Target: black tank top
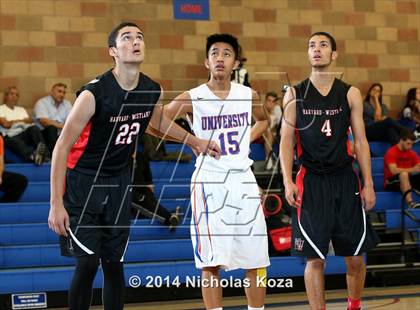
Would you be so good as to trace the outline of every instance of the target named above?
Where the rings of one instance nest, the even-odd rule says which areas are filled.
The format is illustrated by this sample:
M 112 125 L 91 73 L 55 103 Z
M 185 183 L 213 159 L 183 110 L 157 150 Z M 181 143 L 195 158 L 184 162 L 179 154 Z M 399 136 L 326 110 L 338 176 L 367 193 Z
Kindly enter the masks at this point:
M 335 173 L 343 168 L 347 168 L 351 165 L 353 158 L 350 153 L 348 136 L 350 131 L 350 121 L 351 113 L 347 98 L 347 93 L 351 86 L 338 79 L 334 80 L 331 90 L 327 96 L 322 96 L 308 78 L 294 87 L 296 91 L 296 124 L 297 146 L 298 157 L 303 166 L 311 172 L 318 174 L 328 174 Z
M 77 93 L 77 97 L 84 89 L 89 91 L 95 96 L 95 113 L 83 130 L 70 152 L 67 163 L 67 168 L 86 174 L 93 175 L 97 174 L 102 177 L 120 175 L 126 173 L 130 166 L 137 136 L 143 134 L 148 125 L 155 105 L 159 98 L 161 90 L 160 85 L 152 80 L 144 74 L 140 74 L 138 85 L 133 91 L 126 91 L 120 87 L 111 70 L 110 70 L 83 86 Z

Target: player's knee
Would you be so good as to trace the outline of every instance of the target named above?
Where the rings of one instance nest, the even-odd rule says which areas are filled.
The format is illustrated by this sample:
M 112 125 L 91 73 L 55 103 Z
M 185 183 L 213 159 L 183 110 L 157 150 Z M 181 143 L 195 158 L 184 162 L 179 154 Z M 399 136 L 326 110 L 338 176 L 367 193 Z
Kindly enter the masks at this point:
M 266 276 L 266 268 L 260 268 L 256 269 L 247 269 L 246 272 L 246 277 L 250 278 L 254 278 L 257 277 L 257 276 L 262 278 L 262 277 Z
M 102 261 L 101 261 L 102 268 L 104 272 L 105 273 L 114 274 L 118 274 L 123 273 L 123 263 L 121 262 Z
M 213 267 L 203 267 L 202 272 L 203 270 L 203 274 L 205 272 L 209 273 L 213 275 L 217 275 L 219 274 L 220 266 L 215 266 Z
M 89 275 L 96 274 L 99 264 L 99 257 L 96 255 L 88 255 L 77 258 L 76 270 L 84 274 Z
M 365 264 L 363 258 L 360 256 L 353 256 L 355 257 L 350 257 L 346 259 L 347 271 L 349 273 L 359 272 L 364 270 L 365 266 Z
M 325 266 L 325 260 L 318 258 L 309 258 L 307 261 L 307 268 L 320 270 L 324 270 Z

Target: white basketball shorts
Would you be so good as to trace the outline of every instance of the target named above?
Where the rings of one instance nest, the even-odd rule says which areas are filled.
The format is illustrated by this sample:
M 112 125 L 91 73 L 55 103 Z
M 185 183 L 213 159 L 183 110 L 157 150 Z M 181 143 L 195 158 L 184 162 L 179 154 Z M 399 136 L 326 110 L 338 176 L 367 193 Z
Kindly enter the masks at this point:
M 191 204 L 192 212 L 190 228 L 196 266 L 198 268 L 220 266 L 226 270 L 263 268 L 269 265 L 267 230 L 260 200 L 259 189 L 251 169 L 239 172 L 217 172 L 201 169 L 196 169 L 191 180 Z

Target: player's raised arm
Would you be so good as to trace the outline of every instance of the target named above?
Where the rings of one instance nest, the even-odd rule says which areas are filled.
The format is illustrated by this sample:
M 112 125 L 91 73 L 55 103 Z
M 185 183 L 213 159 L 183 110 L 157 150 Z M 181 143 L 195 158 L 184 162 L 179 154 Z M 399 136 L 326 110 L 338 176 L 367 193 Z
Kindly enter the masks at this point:
M 269 125 L 268 122 L 268 114 L 261 100 L 260 96 L 257 92 L 253 90 L 252 93 L 252 112 L 255 122 L 251 129 L 251 137 L 250 141 L 252 142 L 261 136 L 267 129 Z
M 51 173 L 51 187 L 50 210 L 48 222 L 51 229 L 58 234 L 67 236 L 66 230 L 69 225 L 69 220 L 68 215 L 63 205 L 63 198 L 65 186 L 65 177 L 67 166 L 67 157 L 72 147 L 95 112 L 95 100 L 93 95 L 90 91 L 84 90 L 78 97 L 75 102 L 73 107 L 55 146 L 52 158 Z
M 164 139 L 185 143 L 198 153 L 204 153 L 219 158 L 221 152 L 217 143 L 213 141 L 208 141 L 200 139 L 189 133 L 173 121 L 178 116 L 192 111 L 192 106 L 191 99 L 187 91 L 175 98 L 172 102 L 164 106 L 160 102 L 155 106 L 148 128 L 148 132 L 163 138 Z
M 351 111 L 351 126 L 354 138 L 354 146 L 357 159 L 359 163 L 364 181 L 364 185 L 362 194 L 362 198 L 364 201 L 365 209 L 369 210 L 373 208 L 376 200 L 374 191 L 371 170 L 371 160 L 369 146 L 368 142 L 366 138 L 365 129 L 363 119 L 363 101 L 359 90 L 355 87 L 351 87 L 348 92 L 347 96 Z
M 294 152 L 294 146 L 296 122 L 296 95 L 293 87 L 289 87 L 283 99 L 283 108 L 284 112 L 282 121 L 280 147 L 279 153 L 280 157 L 281 168 L 283 176 L 283 181 L 285 188 L 286 199 L 291 206 L 295 205 L 295 196 L 297 193 L 297 188 L 292 179 L 293 158 Z

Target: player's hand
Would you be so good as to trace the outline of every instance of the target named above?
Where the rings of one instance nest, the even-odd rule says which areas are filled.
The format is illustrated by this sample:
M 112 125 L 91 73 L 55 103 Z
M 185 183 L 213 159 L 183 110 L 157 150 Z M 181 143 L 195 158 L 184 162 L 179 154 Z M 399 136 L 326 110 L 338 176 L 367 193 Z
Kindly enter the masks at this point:
M 69 217 L 67 212 L 62 204 L 60 205 L 52 206 L 51 205 L 49 214 L 48 221 L 49 228 L 59 235 L 62 235 L 67 237 L 67 231 L 69 228 Z
M 298 194 L 298 189 L 295 183 L 291 182 L 285 185 L 285 197 L 289 205 L 294 207 L 298 207 L 296 204 L 296 198 Z
M 373 186 L 365 186 L 362 191 L 362 202 L 363 200 L 365 210 L 368 211 L 374 208 L 376 202 L 376 198 Z
M 219 145 L 216 142 L 202 139 L 199 139 L 198 146 L 197 144 L 196 150 L 199 154 L 201 154 L 200 153 L 209 155 L 218 159 L 220 158 L 221 152 Z

